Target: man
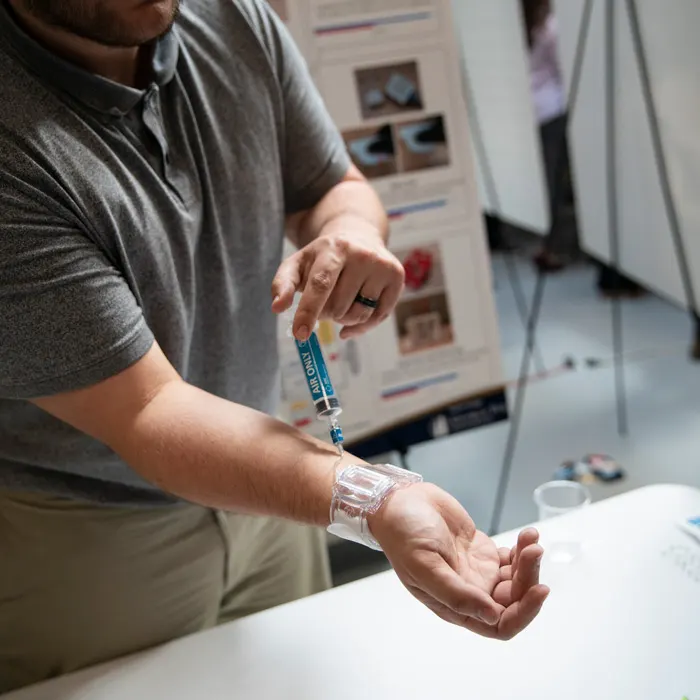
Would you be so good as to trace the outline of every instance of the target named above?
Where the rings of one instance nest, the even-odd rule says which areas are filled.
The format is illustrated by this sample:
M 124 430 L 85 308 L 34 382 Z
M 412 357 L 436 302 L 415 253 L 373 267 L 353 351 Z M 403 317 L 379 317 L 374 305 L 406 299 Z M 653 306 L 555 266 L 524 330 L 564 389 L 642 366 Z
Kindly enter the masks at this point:
M 0 690 L 6 690 L 140 649 L 328 587 L 323 531 L 309 526 L 327 526 L 338 458 L 332 448 L 271 419 L 277 395 L 276 314 L 290 308 L 295 291 L 304 291 L 293 328 L 297 338 L 305 338 L 321 315 L 342 323 L 344 338 L 366 332 L 388 316 L 402 291 L 403 270 L 386 248 L 387 221 L 376 195 L 349 162 L 343 146 L 286 31 L 262 0 L 192 0 L 178 9 L 176 0 L 3 0 L 0 13 L 0 569 Z M 367 523 L 409 591 L 445 619 L 490 637 L 511 638 L 535 617 L 549 591 L 538 583 L 539 548 L 536 531 L 525 531 L 513 552 L 498 550 L 451 497 L 428 483 L 394 491 Z M 300 251 L 280 265 L 284 225 Z

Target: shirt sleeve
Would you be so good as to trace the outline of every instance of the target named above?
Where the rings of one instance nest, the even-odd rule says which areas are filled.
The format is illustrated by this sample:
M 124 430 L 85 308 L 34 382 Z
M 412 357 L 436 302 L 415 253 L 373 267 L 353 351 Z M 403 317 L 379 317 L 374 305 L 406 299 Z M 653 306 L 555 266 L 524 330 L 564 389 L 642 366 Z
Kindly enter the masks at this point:
M 321 96 L 316 88 L 305 61 L 285 26 L 273 10 L 263 3 L 267 16 L 270 38 L 274 45 L 277 72 L 284 100 L 285 138 L 284 166 L 285 204 L 287 213 L 293 213 L 313 207 L 330 189 L 343 179 L 351 164 L 343 139 L 331 118 Z
M 0 398 L 27 399 L 77 389 L 97 383 L 122 371 L 142 357 L 152 345 L 153 339 L 136 300 L 124 278 L 94 243 L 75 226 L 21 188 L 9 188 L 0 181 Z

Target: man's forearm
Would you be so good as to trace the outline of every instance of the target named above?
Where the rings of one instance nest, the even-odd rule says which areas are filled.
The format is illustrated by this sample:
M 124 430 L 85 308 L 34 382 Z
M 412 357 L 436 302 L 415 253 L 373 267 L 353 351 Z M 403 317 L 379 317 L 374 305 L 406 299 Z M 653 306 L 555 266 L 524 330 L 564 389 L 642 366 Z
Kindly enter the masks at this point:
M 360 219 L 364 225 L 368 223 L 374 227 L 383 240 L 387 241 L 389 229 L 387 215 L 379 198 L 369 183 L 363 179 L 355 179 L 349 178 L 338 184 L 311 210 L 290 220 L 288 229 L 290 238 L 297 247 L 302 248 L 314 240 L 324 232 L 332 232 L 334 222 L 344 226 L 353 219 Z
M 282 517 L 322 526 L 328 525 L 330 502 L 338 456 L 333 448 L 302 433 L 277 420 L 248 408 L 213 396 L 182 382 L 172 382 L 163 387 L 139 414 L 122 444 L 113 445 L 120 456 L 145 478 L 166 491 L 183 498 L 209 507 Z M 349 455 L 344 459 L 348 463 L 357 462 Z

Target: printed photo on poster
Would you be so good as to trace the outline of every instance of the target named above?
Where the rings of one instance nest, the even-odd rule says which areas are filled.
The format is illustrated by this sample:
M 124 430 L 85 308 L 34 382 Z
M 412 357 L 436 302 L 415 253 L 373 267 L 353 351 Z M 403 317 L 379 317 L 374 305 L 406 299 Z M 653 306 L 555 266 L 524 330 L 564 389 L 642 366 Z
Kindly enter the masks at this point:
M 445 290 L 446 286 L 442 257 L 439 245 L 435 243 L 416 247 L 405 251 L 396 251 L 396 255 L 403 265 L 405 272 L 405 285 L 404 298 L 421 294 L 433 293 Z
M 448 139 L 443 114 L 395 125 L 397 147 L 398 151 L 398 166 L 399 172 L 412 172 L 435 168 L 448 166 L 450 162 Z
M 411 61 L 402 63 L 358 69 L 354 73 L 362 115 L 364 119 L 370 119 L 423 109 L 423 101 L 417 61 Z
M 287 6 L 288 0 L 266 0 L 271 7 L 278 15 L 282 21 L 288 21 L 288 10 Z
M 397 257 L 403 264 L 406 276 L 404 293 L 395 313 L 395 318 L 399 339 L 399 351 L 403 355 L 451 344 L 454 340 L 453 325 L 446 294 L 446 279 L 441 246 L 436 242 L 421 245 L 408 249 L 395 251 Z
M 449 345 L 454 344 L 454 334 L 450 310 L 446 293 L 441 292 L 427 296 L 402 300 L 395 310 L 395 319 L 399 340 L 399 351 L 401 355 L 405 355 Z
M 350 156 L 361 172 L 369 179 L 384 177 L 397 174 L 396 147 L 394 140 L 394 135 L 390 123 L 377 127 L 366 127 L 348 130 L 342 133 Z

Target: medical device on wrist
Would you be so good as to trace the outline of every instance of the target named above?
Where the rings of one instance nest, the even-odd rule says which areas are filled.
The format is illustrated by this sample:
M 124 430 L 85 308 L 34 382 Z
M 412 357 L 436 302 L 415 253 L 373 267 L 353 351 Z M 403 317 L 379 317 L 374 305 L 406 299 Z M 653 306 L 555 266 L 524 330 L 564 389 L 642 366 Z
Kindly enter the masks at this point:
M 392 493 L 398 490 L 423 481 L 422 475 L 391 465 L 345 465 L 337 469 L 331 505 L 329 532 L 341 538 L 359 543 L 375 550 L 381 551 L 381 547 L 371 533 L 367 518 L 371 515 L 376 514 Z

